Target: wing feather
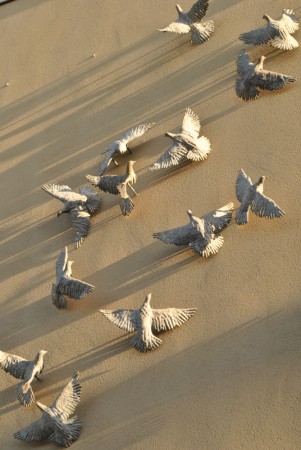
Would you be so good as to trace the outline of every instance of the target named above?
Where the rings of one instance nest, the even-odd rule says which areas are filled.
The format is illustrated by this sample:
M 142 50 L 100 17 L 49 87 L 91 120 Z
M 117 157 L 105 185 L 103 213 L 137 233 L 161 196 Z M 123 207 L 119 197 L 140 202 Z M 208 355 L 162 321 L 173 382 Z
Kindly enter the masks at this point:
M 279 218 L 285 215 L 285 212 L 271 199 L 267 197 L 263 194 L 257 191 L 254 199 L 251 205 L 252 210 L 257 216 L 265 218 Z
M 42 417 L 17 432 L 14 433 L 14 438 L 20 440 L 27 442 L 36 441 L 41 441 L 47 439 L 52 432 L 52 428 L 42 414 Z
M 255 85 L 261 89 L 266 90 L 272 91 L 273 90 L 277 90 L 283 88 L 285 85 L 290 84 L 296 81 L 296 78 L 278 73 L 264 70 L 260 70 L 260 72 L 255 73 L 253 79 Z
M 24 379 L 27 370 L 31 363 L 31 361 L 29 361 L 16 355 L 11 354 L 1 351 L 0 352 L 0 367 L 6 372 L 18 379 Z
M 236 184 L 236 196 L 238 200 L 238 201 L 242 202 L 243 198 L 245 194 L 250 188 L 253 184 L 250 178 L 246 174 L 243 169 L 240 169 L 240 170 L 237 177 Z
M 194 139 L 198 138 L 201 126 L 199 118 L 190 108 L 187 108 L 185 112 L 184 117 L 182 123 L 182 128 L 181 133 L 185 134 Z
M 187 245 L 191 242 L 197 239 L 199 233 L 197 229 L 190 223 L 186 224 L 186 225 L 165 231 L 161 232 L 157 232 L 153 234 L 153 237 L 159 239 L 167 244 L 173 244 L 178 246 Z
M 209 213 L 202 217 L 211 227 L 212 231 L 214 231 L 215 234 L 222 231 L 231 222 L 234 206 L 235 205 L 231 202 L 226 205 L 214 211 Z
M 205 16 L 208 9 L 209 4 L 209 0 L 198 0 L 193 4 L 191 8 L 186 14 L 193 22 L 200 22 L 203 17 Z
M 239 39 L 242 41 L 247 44 L 255 45 L 262 45 L 267 43 L 272 39 L 279 35 L 279 29 L 276 27 L 269 24 L 267 24 L 267 26 L 260 28 L 254 29 L 248 32 L 243 33 L 239 35 Z
M 293 10 L 289 9 L 284 9 L 282 15 L 280 19 L 280 21 L 285 27 L 288 32 L 288 33 L 292 34 L 298 30 L 299 28 L 299 22 L 296 16 L 295 15 Z
M 157 332 L 170 330 L 177 326 L 179 327 L 189 319 L 196 313 L 197 309 L 195 308 L 186 309 L 170 308 L 164 309 L 152 309 L 152 315 L 153 313 L 152 321 L 152 325 L 153 329 L 157 331 Z
M 146 124 L 141 124 L 135 127 L 134 127 L 119 138 L 117 142 L 121 142 L 125 144 L 126 144 L 135 139 L 141 136 L 146 132 L 152 127 L 156 124 L 154 123 L 148 123 Z
M 184 158 L 187 154 L 187 149 L 184 145 L 179 142 L 173 142 L 173 143 L 165 153 L 149 168 L 149 171 L 153 171 L 162 169 L 177 165 L 184 160 Z
M 92 292 L 95 288 L 93 285 L 71 277 L 64 277 L 57 288 L 57 291 L 59 294 L 66 295 L 76 300 L 82 299 L 87 295 Z
M 81 244 L 85 236 L 86 237 L 87 236 L 90 225 L 90 214 L 86 211 L 83 210 L 79 208 L 73 208 L 70 212 L 71 220 L 72 218 L 73 232 L 73 240 L 75 244 L 76 248 L 78 248 Z
M 118 327 L 127 331 L 132 332 L 136 330 L 138 325 L 139 317 L 139 310 L 136 309 L 132 310 L 119 309 L 117 310 L 99 310 L 104 316 Z
M 86 200 L 85 196 L 82 195 L 74 192 L 70 187 L 65 185 L 46 184 L 42 186 L 43 187 L 41 188 L 54 197 L 58 199 L 64 203 L 71 202 L 79 202 L 84 201 Z
M 82 388 L 78 380 L 79 376 L 79 372 L 76 372 L 68 383 L 61 392 L 57 398 L 51 406 L 52 411 L 56 414 L 63 420 L 67 420 L 75 410 L 76 406 L 79 404 L 81 395 Z

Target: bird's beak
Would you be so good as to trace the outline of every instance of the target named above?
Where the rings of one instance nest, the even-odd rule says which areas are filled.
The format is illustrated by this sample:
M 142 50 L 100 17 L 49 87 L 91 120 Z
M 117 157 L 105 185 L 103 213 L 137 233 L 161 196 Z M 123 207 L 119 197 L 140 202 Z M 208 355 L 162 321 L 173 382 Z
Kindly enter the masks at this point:
M 58 211 L 57 213 L 57 217 L 59 217 L 62 213 L 62 211 Z

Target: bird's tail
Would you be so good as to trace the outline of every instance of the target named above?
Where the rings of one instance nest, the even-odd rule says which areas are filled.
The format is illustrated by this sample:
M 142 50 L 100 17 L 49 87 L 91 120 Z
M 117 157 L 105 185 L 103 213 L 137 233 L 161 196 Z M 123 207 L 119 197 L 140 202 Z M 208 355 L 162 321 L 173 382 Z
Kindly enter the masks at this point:
M 61 309 L 66 308 L 67 304 L 67 303 L 63 294 L 59 294 L 56 289 L 56 285 L 54 284 L 52 284 L 52 301 L 55 306 L 59 309 Z
M 139 351 L 142 352 L 147 352 L 153 350 L 161 345 L 162 341 L 162 340 L 156 337 L 155 335 L 151 334 L 151 336 L 149 336 L 147 340 L 143 341 L 140 336 L 137 334 L 132 338 L 131 342 L 134 348 Z
M 208 21 L 199 23 L 194 23 L 191 27 L 191 43 L 194 44 L 201 44 L 207 41 L 213 33 L 214 31 L 214 22 L 211 20 Z
M 18 384 L 17 389 L 18 398 L 21 404 L 22 405 L 26 407 L 29 406 L 35 402 L 35 397 L 32 389 L 30 383 L 25 382 L 24 384 L 23 382 Z
M 93 176 L 88 174 L 84 176 L 86 177 L 85 178 L 95 186 L 98 186 L 99 183 L 101 178 L 99 177 L 101 176 Z
M 189 244 L 189 247 L 191 247 L 195 253 L 203 257 L 208 257 L 217 253 L 218 253 L 224 242 L 224 240 L 222 236 L 218 236 L 213 238 L 212 238 L 208 245 L 204 248 L 204 246 L 197 240 Z
M 242 79 L 238 78 L 236 81 L 235 86 L 235 90 L 238 97 L 241 98 L 246 101 L 253 100 L 254 100 L 259 97 L 259 92 L 254 85 L 243 81 Z
M 248 215 L 249 209 L 248 207 L 244 207 L 243 210 L 241 207 L 237 209 L 235 220 L 238 225 L 243 225 L 247 223 L 248 223 Z
M 211 145 L 209 139 L 204 136 L 201 136 L 196 142 L 196 148 L 192 148 L 192 149 L 188 151 L 187 155 L 186 155 L 189 160 L 196 161 L 206 160 L 211 150 Z
M 56 425 L 55 430 L 48 438 L 50 442 L 57 446 L 66 447 L 70 447 L 72 443 L 78 440 L 82 426 L 82 422 L 75 416 L 64 422 L 64 426 L 61 428 Z

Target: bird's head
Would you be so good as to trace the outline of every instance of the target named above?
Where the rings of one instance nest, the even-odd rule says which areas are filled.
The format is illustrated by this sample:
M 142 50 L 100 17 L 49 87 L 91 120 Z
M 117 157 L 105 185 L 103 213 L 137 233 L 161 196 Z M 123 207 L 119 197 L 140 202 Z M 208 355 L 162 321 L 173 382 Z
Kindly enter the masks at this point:
M 176 8 L 179 14 L 183 12 L 183 10 L 179 4 L 176 4 Z
M 147 295 L 145 300 L 143 304 L 144 305 L 150 305 L 150 302 L 152 295 L 151 293 Z
M 42 350 L 39 351 L 39 356 L 43 356 L 48 353 L 48 351 Z
M 257 182 L 256 181 L 256 185 L 260 185 L 264 183 L 264 182 L 267 177 L 268 176 L 260 176 Z
M 262 18 L 267 21 L 270 22 L 271 18 L 267 15 L 265 13 Z

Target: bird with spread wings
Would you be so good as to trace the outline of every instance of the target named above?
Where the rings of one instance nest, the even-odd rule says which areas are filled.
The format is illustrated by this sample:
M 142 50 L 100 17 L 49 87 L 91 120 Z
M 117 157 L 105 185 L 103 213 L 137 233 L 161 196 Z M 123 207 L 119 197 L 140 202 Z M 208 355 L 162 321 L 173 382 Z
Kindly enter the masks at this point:
M 71 298 L 78 300 L 85 298 L 87 295 L 93 291 L 95 287 L 92 285 L 72 277 L 72 265 L 74 261 L 68 261 L 68 250 L 66 246 L 61 252 L 56 262 L 56 283 L 52 283 L 52 300 L 54 305 L 59 309 L 66 308 L 67 304 L 64 296 L 66 295 Z
M 231 220 L 234 206 L 235 205 L 231 202 L 224 206 L 199 218 L 193 215 L 190 210 L 186 211 L 190 219 L 188 224 L 162 232 L 157 232 L 153 234 L 153 237 L 161 240 L 165 243 L 180 246 L 187 246 L 200 256 L 207 257 L 217 253 L 224 243 L 224 239 L 220 234 L 221 231 L 227 227 Z
M 33 360 L 27 360 L 23 358 L 16 355 L 0 351 L 0 366 L 3 370 L 11 375 L 16 378 L 24 381 L 18 384 L 17 390 L 18 398 L 21 404 L 26 407 L 34 403 L 35 402 L 35 398 L 31 385 L 31 383 L 35 377 L 39 382 L 42 379 L 38 376 L 42 373 L 44 366 L 44 362 L 43 357 L 48 352 L 44 350 L 40 350 L 37 354 Z
M 297 41 L 291 35 L 299 29 L 299 23 L 297 18 L 295 15 L 293 10 L 289 9 L 284 9 L 280 18 L 276 20 L 267 15 L 262 16 L 267 22 L 265 27 L 254 29 L 248 32 L 242 33 L 238 38 L 247 44 L 251 44 L 255 46 L 265 44 L 267 44 L 275 48 L 283 50 L 291 50 L 297 48 L 299 45 Z
M 259 89 L 272 91 L 282 89 L 283 87 L 296 81 L 296 78 L 291 76 L 269 71 L 263 69 L 263 63 L 265 59 L 265 56 L 261 56 L 257 64 L 252 63 L 246 51 L 242 50 L 236 61 L 238 78 L 236 80 L 235 88 L 237 96 L 245 101 L 257 99 L 259 95 Z
M 50 407 L 45 406 L 42 403 L 36 402 L 37 407 L 42 411 L 42 416 L 37 420 L 14 434 L 14 438 L 27 442 L 38 441 L 42 441 L 47 439 L 56 446 L 68 447 L 78 439 L 82 427 L 82 423 L 76 416 L 70 417 L 79 403 L 82 389 L 78 379 L 80 374 L 77 371 Z
M 182 8 L 177 3 L 176 7 L 178 14 L 178 19 L 170 24 L 166 27 L 162 29 L 157 29 L 157 31 L 166 32 L 171 32 L 179 34 L 184 34 L 191 33 L 191 44 L 201 44 L 207 41 L 214 32 L 214 23 L 212 20 L 206 21 L 202 21 L 203 17 L 206 15 L 209 4 L 209 0 L 197 0 L 192 6 L 188 12 L 183 12 Z
M 167 331 L 180 326 L 193 316 L 197 310 L 196 308 L 184 309 L 173 308 L 159 309 L 154 309 L 150 307 L 151 294 L 148 294 L 141 307 L 137 309 L 99 310 L 110 321 L 120 328 L 130 332 L 137 332 L 131 341 L 132 344 L 135 349 L 141 352 L 146 352 L 156 349 L 163 341 L 153 334 L 153 331 L 158 332 Z
M 201 126 L 199 118 L 190 108 L 187 108 L 185 112 L 182 124 L 181 131 L 177 133 L 166 132 L 166 136 L 171 138 L 173 142 L 169 149 L 148 169 L 151 171 L 162 169 L 177 165 L 185 161 L 201 161 L 207 159 L 208 156 L 211 150 L 211 145 L 209 140 L 204 136 L 199 137 Z
M 285 215 L 285 212 L 271 199 L 263 194 L 263 186 L 264 180 L 268 177 L 264 176 L 260 176 L 258 180 L 253 184 L 251 180 L 244 171 L 243 169 L 240 169 L 236 181 L 236 195 L 238 200 L 241 204 L 236 213 L 235 221 L 239 225 L 243 225 L 249 222 L 249 209 L 258 216 L 264 218 L 280 218 Z
M 73 229 L 73 241 L 77 249 L 80 246 L 84 238 L 87 236 L 90 225 L 90 215 L 100 207 L 101 201 L 94 190 L 87 187 L 82 187 L 79 189 L 79 193 L 74 192 L 70 187 L 65 185 L 45 184 L 41 188 L 51 195 L 64 203 L 64 207 L 56 214 L 59 216 L 64 213 L 69 213 L 71 217 Z

